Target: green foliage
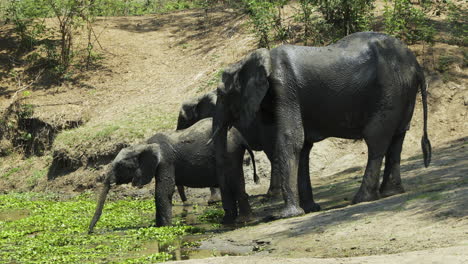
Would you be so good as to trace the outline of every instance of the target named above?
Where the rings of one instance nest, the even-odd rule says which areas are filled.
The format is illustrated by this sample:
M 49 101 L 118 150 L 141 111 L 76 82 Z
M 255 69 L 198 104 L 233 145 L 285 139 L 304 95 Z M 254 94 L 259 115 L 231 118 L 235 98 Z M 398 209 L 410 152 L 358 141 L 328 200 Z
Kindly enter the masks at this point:
M 300 37 L 305 45 L 311 44 L 312 45 L 322 45 L 329 41 L 332 38 L 330 33 L 333 32 L 332 25 L 326 22 L 322 17 L 317 14 L 317 8 L 312 1 L 308 0 L 300 0 L 300 10 L 295 16 L 295 21 L 302 24 L 303 31 L 301 32 Z
M 311 3 L 316 6 L 323 16 L 326 22 L 332 26 L 335 33 L 335 38 L 340 38 L 349 34 L 356 32 L 369 30 L 371 24 L 373 4 L 374 0 L 310 0 Z
M 257 38 L 259 43 L 259 47 L 265 47 L 269 48 L 271 40 L 271 32 L 277 20 L 277 17 L 275 11 L 276 6 L 274 1 L 262 0 L 245 0 L 244 4 L 248 14 L 249 14 L 250 20 L 253 27 L 253 31 Z
M 32 117 L 34 113 L 34 105 L 28 104 L 23 104 L 19 106 L 18 117 L 19 118 L 23 119 Z
M 415 7 L 407 0 L 393 0 L 393 5 L 387 0 L 386 1 L 383 17 L 384 16 L 385 31 L 390 34 L 411 44 L 412 44 L 418 41 L 423 41 L 431 43 L 434 41 L 435 29 L 430 24 L 428 19 L 423 10 Z
M 21 168 L 20 168 L 14 167 L 16 168 L 13 168 L 9 170 L 0 177 L 3 178 L 7 179 L 13 174 L 21 170 Z
M 306 46 L 307 44 L 307 40 L 313 35 L 314 25 L 314 19 L 316 19 L 316 16 L 313 16 L 314 12 L 316 11 L 315 8 L 309 0 L 301 0 L 299 1 L 300 7 L 300 11 L 296 16 L 296 21 L 302 23 L 303 25 L 304 31 L 302 37 L 305 43 Z
M 175 10 L 179 10 L 195 8 L 199 7 L 203 8 L 207 8 L 207 6 L 209 6 L 211 2 L 206 0 L 195 1 L 181 0 L 177 0 L 175 1 L 168 1 L 163 7 L 158 10 L 159 13 L 163 12 L 167 12 Z
M 468 14 L 467 9 L 462 7 L 463 6 L 458 6 L 452 2 L 448 2 L 447 5 L 448 8 L 447 19 L 450 24 L 450 29 L 452 36 L 451 43 L 462 46 L 468 46 Z
M 95 208 L 95 202 L 88 193 L 69 199 L 64 200 L 56 194 L 22 193 L 0 194 L 0 259 L 8 263 L 116 263 L 149 263 L 165 261 L 174 258 L 170 253 L 162 252 L 154 254 L 148 253 L 140 253 L 144 248 L 144 244 L 153 241 L 163 244 L 168 244 L 186 234 L 192 233 L 194 229 L 188 226 L 151 227 L 154 215 L 154 203 L 152 199 L 144 200 L 124 200 L 107 203 L 101 220 L 98 224 L 99 229 L 106 229 L 106 232 L 90 235 L 86 233 L 88 225 Z M 2 217 L 6 215 L 15 217 Z
M 26 61 L 34 65 L 38 68 L 46 68 L 53 74 L 61 78 L 66 75 L 75 58 L 80 52 L 80 48 L 74 45 L 74 38 L 77 33 L 82 33 L 86 32 L 88 36 L 88 44 L 86 48 L 87 53 L 87 67 L 94 57 L 92 54 L 93 41 L 92 36 L 92 23 L 94 22 L 93 1 L 89 0 L 23 0 L 19 1 L 15 0 L 9 0 L 9 4 L 6 12 L 7 21 L 13 24 L 14 30 L 17 34 L 19 39 L 19 44 L 18 51 L 34 51 L 27 56 Z M 47 28 L 45 20 L 51 17 L 55 18 L 57 22 Z
M 132 259 L 128 259 L 118 263 L 126 264 L 153 263 L 164 262 L 172 259 L 174 257 L 170 254 L 165 252 L 161 252 L 161 253 L 152 254 L 150 255 Z
M 299 10 L 294 15 L 294 19 L 302 25 L 302 31 L 299 35 L 307 46 L 309 40 L 314 44 L 325 44 L 354 32 L 370 30 L 372 20 L 373 0 L 299 0 Z M 250 17 L 254 33 L 257 37 L 260 47 L 270 47 L 272 40 L 279 40 L 284 41 L 290 39 L 295 35 L 291 28 L 284 25 L 283 19 L 281 13 L 281 8 L 288 2 L 285 0 L 278 1 L 256 0 L 244 0 L 245 8 Z M 317 11 L 322 14 L 317 15 Z
M 193 1 L 187 0 L 170 0 L 166 1 L 158 0 L 110 0 L 95 0 L 92 11 L 94 16 L 120 16 L 141 15 L 155 13 L 161 13 L 170 11 L 194 8 L 214 4 L 210 1 L 204 0 Z
M 208 80 L 201 86 L 196 90 L 199 92 L 204 92 L 216 89 L 217 84 L 218 84 L 221 79 L 222 74 L 224 70 L 222 69 L 217 71 L 216 71 L 209 80 Z
M 14 25 L 14 29 L 20 39 L 20 48 L 29 50 L 33 48 L 43 36 L 49 33 L 45 25 L 44 18 L 51 14 L 46 1 L 24 0 L 20 1 L 10 0 L 6 9 L 6 16 L 7 20 Z
M 451 64 L 455 63 L 457 58 L 451 55 L 441 55 L 438 60 L 437 70 L 442 73 L 448 71 Z
M 436 70 L 438 70 L 442 75 L 442 79 L 444 83 L 445 83 L 452 80 L 453 79 L 449 72 L 450 66 L 457 61 L 457 58 L 454 56 L 450 54 L 446 54 L 448 55 L 442 55 L 438 58 L 438 62 L 436 66 Z
M 204 210 L 203 214 L 198 216 L 198 220 L 202 221 L 201 222 L 213 224 L 219 224 L 221 221 L 224 215 L 224 211 L 221 207 L 217 206 L 218 207 L 211 206 Z
M 93 11 L 95 15 L 100 16 L 120 16 L 137 15 L 141 15 L 153 11 L 154 5 L 154 1 L 139 1 L 117 0 L 95 0 Z
M 178 112 L 167 112 L 150 106 L 145 108 L 139 108 L 133 112 L 121 115 L 117 120 L 104 120 L 100 123 L 94 124 L 86 124 L 77 128 L 66 130 L 58 134 L 54 142 L 54 149 L 65 149 L 73 151 L 80 149 L 87 151 L 103 151 L 110 150 L 102 148 L 112 148 L 115 142 L 130 143 L 152 136 L 154 133 L 164 131 L 169 129 L 173 129 L 176 125 Z

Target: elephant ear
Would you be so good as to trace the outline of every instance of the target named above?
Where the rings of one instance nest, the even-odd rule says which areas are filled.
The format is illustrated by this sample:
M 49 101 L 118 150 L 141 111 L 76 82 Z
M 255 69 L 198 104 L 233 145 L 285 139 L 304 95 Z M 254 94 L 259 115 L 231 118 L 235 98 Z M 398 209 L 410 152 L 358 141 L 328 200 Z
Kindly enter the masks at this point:
M 239 83 L 241 87 L 240 123 L 241 126 L 248 127 L 255 117 L 260 105 L 268 90 L 269 86 L 268 78 L 271 73 L 271 59 L 269 50 L 265 49 L 259 49 L 249 55 L 238 74 Z
M 148 144 L 142 149 L 140 154 L 138 157 L 139 168 L 141 172 L 141 177 L 140 182 L 143 185 L 149 183 L 156 174 L 156 170 L 161 160 L 161 155 L 159 147 L 157 144 Z

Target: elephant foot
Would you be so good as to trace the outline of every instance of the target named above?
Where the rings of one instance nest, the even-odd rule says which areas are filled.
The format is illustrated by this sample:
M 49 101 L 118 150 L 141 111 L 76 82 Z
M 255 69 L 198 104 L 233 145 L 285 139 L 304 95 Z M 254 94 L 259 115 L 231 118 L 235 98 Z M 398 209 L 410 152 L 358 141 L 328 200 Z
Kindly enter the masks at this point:
M 382 184 L 380 188 L 380 193 L 381 197 L 387 197 L 398 194 L 404 193 L 405 191 L 402 185 L 400 184 L 392 184 L 388 183 L 384 185 Z
M 235 223 L 236 215 L 233 215 L 225 212 L 225 215 L 223 216 L 222 223 L 224 225 L 233 225 Z
M 270 187 L 266 195 L 271 199 L 275 200 L 278 199 L 282 199 L 282 192 L 280 188 L 272 188 Z
M 359 189 L 358 193 L 355 195 L 352 201 L 353 204 L 357 204 L 358 203 L 371 201 L 378 200 L 380 197 L 379 193 L 377 191 L 373 192 L 368 191 L 364 191 L 361 189 Z
M 244 224 L 250 222 L 252 218 L 250 214 L 248 215 L 241 215 L 236 218 L 235 221 L 236 224 Z
M 208 201 L 208 205 L 211 205 L 221 201 L 221 194 L 219 188 L 210 188 L 211 193 L 210 197 Z
M 292 206 L 287 206 L 281 210 L 280 217 L 283 218 L 287 218 L 291 217 L 300 216 L 305 214 L 303 209 L 301 208 L 296 207 L 298 206 L 294 206 L 290 205 Z
M 320 205 L 312 201 L 312 202 L 307 203 L 305 204 L 301 204 L 301 208 L 303 209 L 306 214 L 312 212 L 316 212 L 321 210 L 321 209 Z
M 219 196 L 211 196 L 208 201 L 208 203 L 207 201 L 208 205 L 216 204 L 217 203 L 221 201 L 221 197 Z

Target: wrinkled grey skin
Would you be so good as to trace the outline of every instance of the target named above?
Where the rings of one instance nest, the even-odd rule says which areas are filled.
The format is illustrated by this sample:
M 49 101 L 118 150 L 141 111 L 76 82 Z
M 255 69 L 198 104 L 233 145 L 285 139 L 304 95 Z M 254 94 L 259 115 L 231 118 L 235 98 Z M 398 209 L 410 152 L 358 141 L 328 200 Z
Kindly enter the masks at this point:
M 200 120 L 214 116 L 214 113 L 216 101 L 216 90 L 205 94 L 201 96 L 191 99 L 182 103 L 178 118 L 177 126 L 176 130 L 180 130 L 185 129 L 191 126 Z M 211 194 L 207 204 L 217 203 L 215 202 L 221 201 L 221 196 L 219 188 L 215 188 L 211 187 L 210 190 Z M 177 189 L 182 201 L 186 203 L 187 199 L 185 193 L 184 187 L 180 185 L 177 185 Z
M 319 206 L 314 202 L 309 174 L 309 154 L 314 143 L 329 137 L 353 139 L 364 139 L 368 147 L 368 161 L 360 188 L 353 200 L 354 203 L 374 200 L 380 197 L 404 192 L 400 175 L 400 157 L 404 138 L 412 117 L 417 91 L 421 90 L 424 118 L 422 145 L 425 166 L 430 165 L 431 149 L 427 134 L 427 118 L 426 85 L 423 71 L 412 52 L 400 41 L 384 34 L 369 32 L 350 34 L 336 43 L 325 47 L 309 47 L 286 45 L 270 50 L 260 48 L 241 61 L 225 70 L 217 92 L 218 97 L 213 125 L 213 138 L 215 145 L 218 175 L 222 177 L 225 164 L 222 158 L 226 151 L 226 140 L 228 128 L 233 126 L 243 133 L 257 122 L 271 125 L 274 129 L 272 175 L 280 178 L 282 193 L 286 205 L 281 216 L 288 217 L 318 210 Z M 383 157 L 385 157 L 385 167 L 382 184 L 379 189 L 379 176 Z
M 188 127 L 200 120 L 209 117 L 214 117 L 217 97 L 217 91 L 215 90 L 198 97 L 194 98 L 183 103 L 179 115 L 177 129 L 183 129 Z M 253 150 L 260 151 L 264 151 L 271 163 L 273 155 L 273 147 L 272 143 L 274 139 L 274 130 L 272 125 L 267 122 L 262 122 L 262 118 L 261 113 L 258 113 L 254 122 L 252 122 L 248 129 L 242 131 L 242 135 Z M 267 194 L 272 197 L 281 197 L 280 180 L 278 177 L 275 178 L 271 177 L 270 186 Z M 214 192 L 212 187 L 212 195 L 210 198 L 209 203 L 217 197 L 213 195 Z M 183 190 L 179 189 L 179 195 L 184 195 Z
M 99 198 L 95 213 L 89 227 L 89 233 L 91 233 L 101 214 L 107 194 L 112 184 L 125 184 L 131 182 L 133 186 L 140 187 L 151 182 L 155 177 L 156 226 L 163 226 L 170 225 L 172 217 L 172 198 L 176 184 L 195 188 L 214 187 L 221 187 L 222 202 L 225 213 L 223 222 L 228 224 L 234 221 L 246 221 L 251 214 L 251 210 L 246 192 L 242 165 L 245 149 L 249 151 L 253 162 L 254 172 L 254 179 L 258 179 L 256 174 L 253 154 L 239 132 L 234 128 L 229 131 L 227 141 L 226 166 L 227 172 L 223 182 L 219 182 L 216 173 L 213 143 L 207 144 L 211 138 L 212 118 L 207 118 L 200 121 L 187 129 L 164 134 L 159 132 L 144 143 L 128 147 L 121 150 L 113 161 L 109 172 L 104 181 L 104 187 Z

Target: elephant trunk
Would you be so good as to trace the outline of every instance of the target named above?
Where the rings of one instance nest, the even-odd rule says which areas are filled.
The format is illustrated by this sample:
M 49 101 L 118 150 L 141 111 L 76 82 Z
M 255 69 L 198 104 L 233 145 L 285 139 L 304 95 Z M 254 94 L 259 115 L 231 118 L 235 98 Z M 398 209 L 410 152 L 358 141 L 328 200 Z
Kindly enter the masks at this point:
M 247 150 L 251 158 L 253 167 L 253 171 L 254 177 L 253 175 L 254 181 L 257 185 L 258 184 L 260 179 L 256 172 L 256 168 L 255 157 L 253 152 L 251 148 L 248 143 L 247 143 L 244 138 L 244 146 Z
M 92 233 L 94 228 L 102 213 L 102 212 L 106 198 L 111 186 L 111 174 L 109 174 L 106 178 L 103 188 L 100 194 L 95 213 L 93 217 L 89 226 L 88 233 L 88 235 Z
M 182 111 L 179 114 L 177 123 L 176 130 L 181 130 L 186 128 L 190 126 L 186 124 L 187 122 L 186 123 L 186 118 L 184 118 L 184 115 Z
M 221 188 L 224 186 L 224 161 L 226 154 L 227 139 L 227 135 L 228 127 L 226 123 L 226 117 L 224 109 L 222 102 L 218 98 L 215 115 L 213 118 L 212 133 L 212 138 L 210 139 L 214 141 L 215 156 L 216 164 L 216 173 L 218 178 L 218 182 Z

